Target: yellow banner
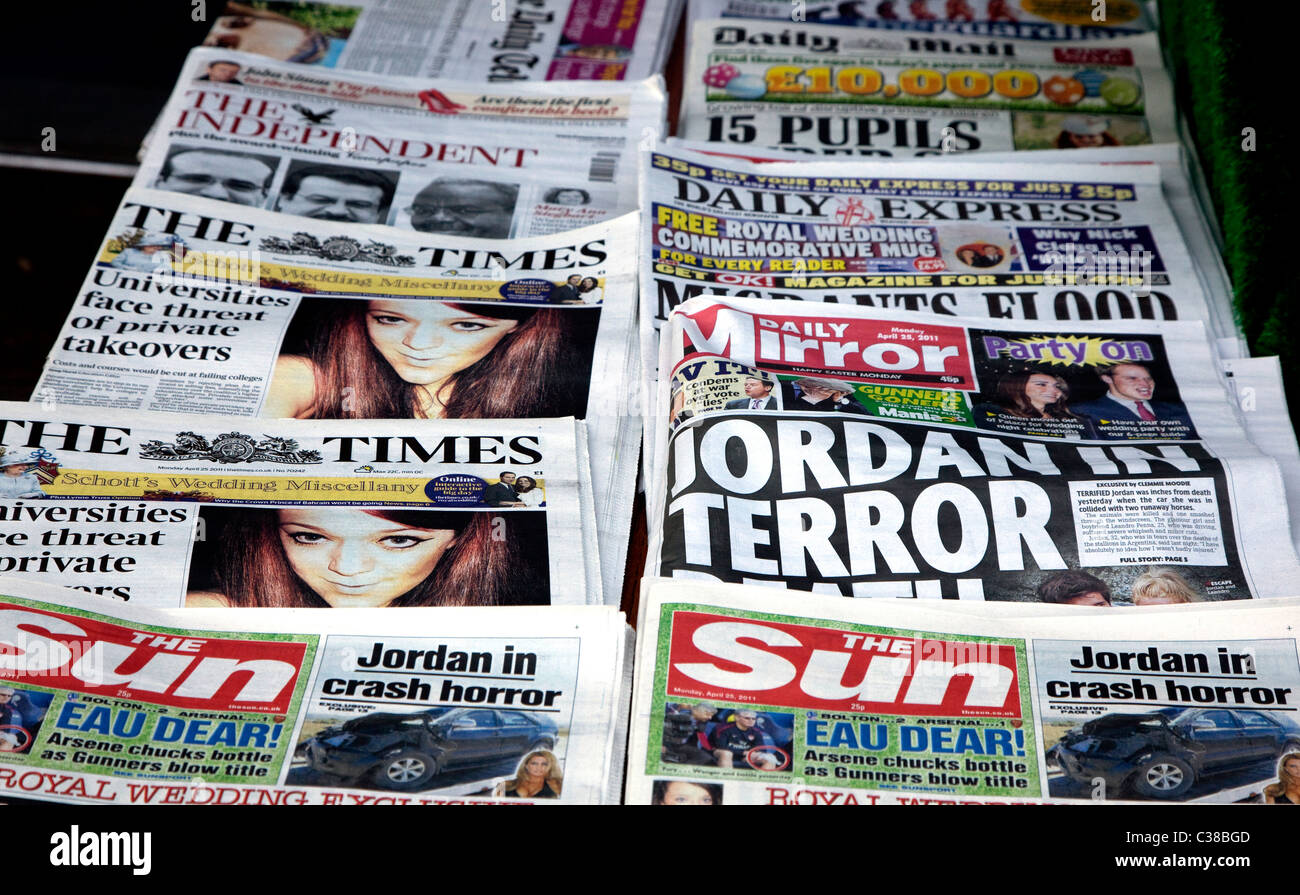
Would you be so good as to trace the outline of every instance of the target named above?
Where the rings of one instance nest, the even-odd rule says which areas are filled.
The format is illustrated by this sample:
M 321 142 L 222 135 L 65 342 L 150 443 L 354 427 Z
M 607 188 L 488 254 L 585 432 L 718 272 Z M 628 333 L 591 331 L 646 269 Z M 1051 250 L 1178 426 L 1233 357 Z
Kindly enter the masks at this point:
M 42 484 L 42 491 L 49 497 L 88 498 L 137 498 L 159 500 L 301 503 L 402 503 L 431 505 L 424 489 L 430 479 L 392 476 L 367 478 L 329 477 L 298 478 L 230 473 L 164 474 L 64 468 L 51 483 Z M 445 488 L 439 491 L 453 497 Z

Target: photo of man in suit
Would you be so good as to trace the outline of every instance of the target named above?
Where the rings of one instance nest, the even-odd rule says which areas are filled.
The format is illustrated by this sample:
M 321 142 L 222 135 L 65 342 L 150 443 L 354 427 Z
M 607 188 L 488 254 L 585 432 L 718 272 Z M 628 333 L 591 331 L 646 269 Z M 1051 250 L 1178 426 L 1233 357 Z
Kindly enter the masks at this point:
M 1106 394 L 1094 400 L 1070 405 L 1070 411 L 1091 417 L 1102 437 L 1106 437 L 1106 421 L 1141 422 L 1155 422 L 1177 424 L 1191 429 L 1192 425 L 1189 415 L 1181 403 L 1152 400 L 1156 383 L 1148 368 L 1138 363 L 1120 363 L 1099 370 L 1098 374 L 1109 390 Z
M 519 498 L 514 486 L 516 479 L 516 473 L 509 471 L 504 471 L 500 474 L 498 484 L 489 485 L 484 491 L 483 500 L 486 505 L 492 507 L 520 507 L 525 505 Z
M 772 394 L 774 384 L 770 381 L 754 376 L 749 376 L 744 381 L 743 387 L 746 397 L 736 399 L 726 402 L 723 409 L 750 410 L 779 410 L 777 397 Z

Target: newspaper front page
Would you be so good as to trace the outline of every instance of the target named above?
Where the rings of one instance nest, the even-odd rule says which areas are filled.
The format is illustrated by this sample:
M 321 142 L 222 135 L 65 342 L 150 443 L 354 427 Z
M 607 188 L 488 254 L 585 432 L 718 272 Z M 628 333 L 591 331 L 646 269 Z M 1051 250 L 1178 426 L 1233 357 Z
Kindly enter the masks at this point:
M 1063 41 L 1112 39 L 1118 35 L 1155 30 L 1155 23 L 1141 0 L 1118 0 L 1100 4 L 1085 0 L 907 0 L 806 0 L 796 13 L 789 0 L 690 0 L 690 20 L 726 18 L 767 19 L 809 23 L 989 37 Z
M 85 804 L 215 805 L 400 804 L 614 804 L 622 778 L 622 743 L 615 739 L 628 699 L 618 686 L 631 661 L 623 616 L 609 607 L 363 610 L 305 615 L 289 611 L 162 610 L 107 602 L 62 589 L 0 578 L 0 677 L 11 695 L 0 708 L 0 793 L 7 797 Z
M 887 29 L 848 28 L 773 20 L 724 19 L 696 21 L 692 27 L 683 101 L 677 134 L 683 138 L 757 150 L 783 149 L 809 154 L 853 157 L 928 156 L 944 153 L 1133 145 L 1177 140 L 1172 84 L 1164 70 L 1156 34 L 1148 33 L 1085 43 L 1054 43 L 979 35 L 929 34 Z
M 840 601 L 814 596 L 796 606 L 762 588 L 658 581 L 647 584 L 642 600 L 626 799 L 628 804 L 771 805 L 922 805 L 1109 802 L 1269 803 L 1278 791 L 1280 761 L 1300 759 L 1300 673 L 1294 623 L 1300 604 L 1296 599 L 1239 606 L 1162 607 L 1124 612 L 985 606 L 977 612 L 933 604 Z
M 249 54 L 198 48 L 190 53 L 171 96 L 148 141 L 134 185 L 189 194 L 316 219 L 355 224 L 387 224 L 432 235 L 498 239 L 545 234 L 590 224 L 638 207 L 632 172 L 639 143 L 663 132 L 665 98 L 661 78 L 632 82 L 495 85 L 339 72 L 275 61 Z M 233 78 L 214 80 L 213 68 L 233 68 Z
M 635 215 L 542 238 L 503 241 L 410 233 L 391 228 L 299 219 L 194 196 L 132 190 L 124 197 L 36 387 L 33 400 L 122 410 L 314 419 L 510 418 L 579 417 L 587 419 L 594 495 L 610 601 L 616 605 L 623 575 L 639 437 L 639 418 L 627 409 L 637 394 L 628 366 L 635 363 Z
M 1021 322 L 876 316 L 865 310 L 756 300 L 695 298 L 675 311 L 666 330 L 654 424 L 658 433 L 648 515 L 653 521 L 647 574 L 746 583 L 859 597 L 1013 601 L 1126 603 L 1138 580 L 1157 578 L 1197 601 L 1287 596 L 1298 573 L 1278 466 L 1248 441 L 1199 323 L 1166 321 L 1157 328 L 1113 321 L 1050 328 Z
M 601 602 L 600 572 L 581 424 L 571 420 L 338 421 L 259 420 L 212 416 L 107 412 L 90 408 L 0 402 L 0 516 L 4 530 L 0 575 L 39 581 L 145 607 L 366 607 L 462 605 L 577 605 Z
M 383 74 L 505 82 L 583 79 L 608 81 L 641 79 L 660 72 L 676 26 L 681 0 L 406 0 L 349 0 L 348 4 L 232 2 L 214 23 L 204 45 L 261 54 L 284 61 Z

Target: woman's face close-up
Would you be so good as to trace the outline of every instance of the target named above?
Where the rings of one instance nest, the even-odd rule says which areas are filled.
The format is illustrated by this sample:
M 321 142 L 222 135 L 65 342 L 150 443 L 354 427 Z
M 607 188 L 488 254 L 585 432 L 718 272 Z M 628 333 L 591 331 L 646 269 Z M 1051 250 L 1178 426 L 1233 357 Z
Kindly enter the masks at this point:
M 1053 376 L 1041 374 L 1034 374 L 1027 379 L 1025 387 L 1026 398 L 1037 408 L 1041 409 L 1062 399 L 1064 394 L 1058 382 Z
M 287 560 L 294 573 L 332 608 L 371 608 L 385 606 L 417 586 L 432 573 L 447 550 L 455 543 L 455 532 L 449 529 L 417 528 L 352 508 L 280 509 L 279 514 L 279 535 Z
M 550 767 L 549 761 L 543 756 L 538 755 L 528 760 L 525 766 L 527 774 L 531 777 L 536 778 L 540 778 L 544 777 L 548 774 Z
M 519 326 L 520 321 L 480 316 L 439 301 L 420 302 L 371 301 L 366 314 L 367 330 L 372 343 L 401 379 L 414 385 L 433 386 L 476 363 L 493 350 L 504 336 Z
M 713 797 L 707 789 L 697 785 L 680 781 L 674 781 L 669 783 L 665 790 L 662 805 L 713 805 Z

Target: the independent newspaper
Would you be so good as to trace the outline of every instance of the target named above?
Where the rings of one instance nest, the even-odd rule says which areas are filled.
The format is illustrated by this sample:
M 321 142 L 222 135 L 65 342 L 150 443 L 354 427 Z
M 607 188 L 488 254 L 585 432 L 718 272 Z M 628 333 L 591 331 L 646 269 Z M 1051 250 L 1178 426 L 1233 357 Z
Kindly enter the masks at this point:
M 616 804 L 621 786 L 631 634 L 619 612 L 609 607 L 391 609 L 309 614 L 287 611 L 163 610 L 110 602 L 54 587 L 6 578 L 0 584 L 0 675 L 9 696 L 0 707 L 0 796 L 81 804 L 219 805 L 398 804 Z
M 485 84 L 345 72 L 282 62 L 250 54 L 198 48 L 190 52 L 172 93 L 148 139 L 133 186 L 192 194 L 293 215 L 352 224 L 388 224 L 426 234 L 497 238 L 546 234 L 590 224 L 637 208 L 633 171 L 637 147 L 663 132 L 665 97 L 661 78 L 627 82 Z M 235 71 L 233 79 L 214 80 L 212 70 L 223 65 Z
M 105 601 L 148 607 L 323 608 L 491 605 L 579 605 L 603 602 L 582 424 L 573 420 L 251 420 L 231 417 L 113 412 L 95 408 L 0 402 L 0 516 L 4 530 L 0 574 L 75 589 Z
M 1269 803 L 1282 761 L 1300 759 L 1300 678 L 1294 622 L 1300 603 L 1296 599 L 1229 605 L 1168 606 L 1128 610 L 986 605 L 975 611 L 949 604 L 890 601 L 843 601 L 813 595 L 798 605 L 763 588 L 661 580 L 647 583 L 642 599 L 626 798 L 627 804 L 920 805 L 1099 802 Z
M 34 391 L 34 400 L 59 406 L 88 405 L 125 411 L 310 419 L 518 418 L 585 417 L 592 459 L 594 502 L 611 602 L 617 604 L 628 537 L 640 420 L 628 407 L 636 401 L 634 216 L 531 240 L 480 240 L 296 218 L 197 197 L 154 191 L 130 191 L 123 199 Z

